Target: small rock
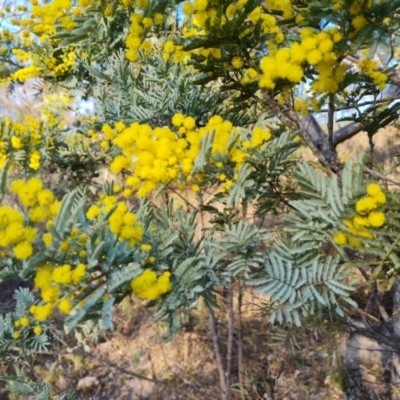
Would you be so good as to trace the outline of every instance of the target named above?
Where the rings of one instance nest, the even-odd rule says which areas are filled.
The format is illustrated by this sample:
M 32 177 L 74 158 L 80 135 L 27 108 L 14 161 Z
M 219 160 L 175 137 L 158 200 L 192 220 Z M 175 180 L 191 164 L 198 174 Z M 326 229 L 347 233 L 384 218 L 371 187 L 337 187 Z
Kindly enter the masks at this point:
M 60 374 L 57 381 L 57 387 L 62 390 L 67 390 L 69 384 L 67 380 L 63 374 Z
M 78 381 L 77 388 L 79 390 L 85 391 L 84 392 L 93 390 L 95 388 L 99 385 L 99 382 L 97 378 L 96 377 L 88 376 L 83 378 L 82 378 Z
M 99 343 L 97 346 L 98 351 L 102 353 L 111 353 L 113 350 L 113 343 L 110 341 L 105 341 L 107 342 Z
M 141 380 L 137 378 L 134 378 L 126 382 L 127 386 L 132 389 L 133 393 L 132 394 L 132 399 L 139 399 L 143 397 L 150 397 L 152 394 L 155 388 L 155 384 L 151 382 L 143 380 Z
M 374 375 L 370 374 L 365 374 L 363 378 L 364 378 L 364 380 L 368 383 L 376 383 L 377 379 L 378 378 Z

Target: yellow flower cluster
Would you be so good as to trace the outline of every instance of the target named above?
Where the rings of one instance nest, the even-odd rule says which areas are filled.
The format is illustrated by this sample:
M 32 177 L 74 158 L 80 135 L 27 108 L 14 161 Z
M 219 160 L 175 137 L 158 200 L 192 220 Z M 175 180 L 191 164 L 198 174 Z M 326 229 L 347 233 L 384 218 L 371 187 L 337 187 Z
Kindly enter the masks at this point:
M 367 195 L 359 200 L 356 204 L 356 208 L 357 214 L 350 220 L 345 220 L 344 223 L 350 232 L 351 236 L 342 231 L 336 233 L 333 238 L 336 244 L 343 246 L 347 244 L 353 247 L 360 247 L 362 243 L 356 237 L 371 239 L 375 236 L 370 229 L 373 228 L 379 228 L 383 226 L 386 220 L 385 215 L 382 211 L 377 210 L 378 208 L 386 203 L 386 197 L 381 188 L 378 184 L 372 183 L 367 188 Z
M 64 76 L 68 74 L 75 63 L 75 59 L 76 55 L 74 51 L 70 51 L 62 56 L 60 61 L 53 56 L 43 61 L 46 67 L 45 72 L 55 77 L 60 77 Z
M 16 180 L 12 182 L 11 187 L 12 191 L 17 195 L 23 205 L 29 208 L 28 217 L 33 222 L 44 222 L 56 216 L 59 210 L 61 203 L 60 201 L 55 200 L 54 194 L 48 189 L 44 189 L 42 181 L 34 176 L 29 181 L 25 182 L 21 180 Z
M 103 208 L 105 214 L 113 207 L 116 206 L 108 221 L 110 230 L 113 234 L 117 235 L 119 241 L 128 240 L 128 247 L 133 247 L 142 240 L 143 230 L 142 226 L 134 213 L 128 211 L 126 203 L 122 202 L 117 202 L 117 198 L 114 196 L 106 196 L 97 205 L 93 205 L 87 210 L 86 217 L 90 220 L 94 220 L 100 216 Z
M 73 268 L 68 264 L 57 266 L 44 265 L 38 268 L 34 281 L 35 285 L 41 292 L 41 297 L 44 302 L 40 305 L 34 305 L 30 308 L 30 312 L 37 321 L 42 321 L 51 317 L 56 306 L 63 314 L 68 314 L 72 308 L 72 299 L 70 295 L 71 289 L 77 291 L 76 285 L 80 285 L 86 274 L 86 265 L 80 264 Z
M 369 58 L 365 58 L 357 62 L 361 72 L 368 76 L 372 81 L 381 91 L 385 89 L 387 84 L 388 77 L 386 74 L 379 70 L 379 63 Z
M 25 158 L 18 157 L 18 161 L 14 161 L 14 163 L 26 163 L 29 168 L 36 170 L 40 168 L 41 155 L 39 151 L 40 147 L 43 146 L 42 140 L 43 134 L 43 126 L 40 121 L 29 116 L 26 116 L 24 123 L 13 122 L 7 117 L 3 119 L 3 123 L 0 123 L 0 168 L 3 168 L 6 161 L 15 151 L 25 150 Z
M 70 296 L 71 289 L 77 293 L 77 288 L 72 285 L 79 285 L 86 275 L 86 265 L 80 264 L 73 269 L 67 264 L 63 265 L 53 267 L 49 265 L 45 265 L 38 268 L 34 281 L 35 285 L 40 291 L 42 302 L 31 306 L 29 310 L 31 317 L 24 316 L 19 320 L 15 321 L 15 327 L 23 327 L 33 323 L 41 322 L 50 318 L 53 314 L 55 308 L 67 315 L 72 309 L 72 300 L 75 295 Z M 42 328 L 39 324 L 33 327 L 33 332 L 37 335 L 42 332 Z
M 19 339 L 22 331 L 30 326 L 32 321 L 27 317 L 25 316 L 21 318 L 14 321 L 14 327 L 21 329 L 18 331 L 14 331 L 13 335 L 14 339 Z M 42 331 L 42 327 L 39 325 L 35 325 L 32 330 L 35 335 L 39 335 Z
M 139 51 L 142 51 L 147 54 L 153 53 L 152 52 L 153 45 L 150 39 L 146 40 L 146 36 L 153 26 L 161 26 L 164 20 L 164 16 L 159 13 L 151 14 L 151 10 L 147 8 L 148 4 L 147 0 L 136 1 L 136 6 L 140 9 L 131 16 L 131 23 L 128 35 L 125 42 L 127 47 L 126 56 L 129 61 L 136 61 L 139 57 Z
M 33 0 L 34 4 L 32 8 L 32 12 L 31 16 L 34 22 L 33 31 L 36 35 L 41 36 L 54 34 L 56 31 L 56 24 L 60 21 L 65 28 L 73 29 L 73 25 L 67 23 L 69 14 L 72 7 L 72 3 L 71 0 L 54 0 L 41 6 L 38 4 L 37 0 Z
M 360 31 L 369 23 L 365 15 L 365 11 L 369 10 L 373 4 L 373 0 L 353 0 L 349 9 L 350 14 L 354 16 L 351 22 L 351 24 L 356 32 Z
M 173 287 L 170 278 L 171 274 L 167 271 L 158 277 L 156 272 L 147 268 L 143 273 L 135 278 L 131 282 L 131 287 L 138 297 L 142 299 L 151 300 L 155 300 L 159 299 L 163 295 L 171 291 Z
M 42 71 L 43 70 L 39 67 L 35 65 L 30 65 L 28 66 L 20 69 L 11 74 L 10 80 L 15 81 L 24 82 L 27 80 L 34 78 L 39 77 Z
M 158 184 L 165 184 L 177 182 L 184 183 L 192 181 L 195 177 L 192 176 L 195 161 L 200 151 L 201 140 L 207 135 L 214 131 L 214 139 L 211 151 L 212 156 L 220 155 L 233 163 L 235 168 L 239 169 L 249 154 L 249 149 L 261 146 L 265 142 L 271 139 L 271 133 L 267 130 L 260 128 L 254 128 L 251 141 L 243 141 L 240 136 L 238 128 L 234 128 L 231 122 L 225 121 L 218 115 L 211 118 L 204 127 L 197 128 L 195 118 L 181 114 L 175 114 L 172 119 L 173 128 L 159 127 L 152 129 L 149 125 L 135 123 L 124 129 L 113 139 L 113 143 L 121 149 L 122 154 L 115 157 L 110 166 L 110 170 L 115 174 L 123 172 L 127 173 L 126 186 L 137 191 L 138 197 L 144 197 L 153 191 Z M 228 155 L 227 148 L 232 135 L 237 138 L 236 145 L 232 147 Z
M 58 58 L 51 56 L 48 58 L 41 58 L 37 55 L 30 53 L 23 53 L 18 50 L 18 55 L 20 59 L 23 58 L 25 62 L 29 60 L 31 64 L 18 70 L 11 74 L 9 81 L 15 81 L 24 82 L 27 80 L 38 77 L 44 74 L 55 77 L 61 77 L 68 74 L 75 63 L 76 54 L 72 51 L 70 51 Z
M 303 28 L 300 35 L 301 43 L 295 42 L 288 48 L 282 48 L 271 52 L 271 55 L 261 58 L 260 67 L 262 74 L 259 80 L 259 87 L 274 90 L 277 80 L 285 80 L 291 83 L 298 83 L 303 79 L 304 73 L 304 68 L 307 64 L 315 67 L 319 74 L 319 78 L 313 82 L 312 88 L 318 92 L 322 92 L 326 91 L 332 93 L 336 91 L 340 82 L 343 81 L 347 67 L 343 64 L 338 63 L 334 50 L 334 44 L 341 40 L 342 36 L 337 28 L 317 33 L 312 28 Z
M 222 5 L 217 1 L 201 0 L 185 1 L 182 7 L 183 13 L 188 17 L 190 17 L 193 27 L 189 28 L 183 27 L 183 36 L 186 38 L 197 36 L 205 36 L 209 30 L 219 24 L 218 27 L 222 27 L 237 16 L 242 13 L 249 0 L 238 0 L 230 3 L 220 18 L 217 18 L 218 12 Z M 259 26 L 264 34 L 274 34 L 276 38 L 268 40 L 271 43 L 282 43 L 284 36 L 280 29 L 274 16 L 266 12 L 264 7 L 258 6 L 250 10 L 245 20 L 248 28 L 241 32 L 241 37 L 246 37 L 252 33 L 255 25 Z M 174 61 L 177 62 L 188 59 L 191 54 L 203 55 L 206 58 L 210 56 L 216 59 L 221 59 L 221 49 L 217 48 L 200 48 L 195 50 L 184 52 L 181 46 L 174 46 L 172 42 L 167 42 L 164 48 L 163 58 L 167 60 L 174 53 Z M 291 0 L 282 1 L 270 1 L 273 8 L 278 10 L 282 10 L 281 3 L 284 3 L 284 15 L 288 15 L 286 5 L 291 5 Z M 238 56 L 234 56 L 232 63 L 234 68 L 239 69 L 243 64 L 243 60 Z
M 127 211 L 127 207 L 125 203 L 119 202 L 116 209 L 110 217 L 109 220 L 110 227 L 110 231 L 118 236 L 119 241 L 128 240 L 128 246 L 132 247 L 142 240 L 143 230 L 141 224 L 137 220 L 136 214 Z
M 292 1 L 290 0 L 266 0 L 266 5 L 269 9 L 273 10 L 280 11 L 283 13 L 283 17 L 286 19 L 294 18 Z
M 24 216 L 19 212 L 8 206 L 0 206 L 0 248 L 2 256 L 9 256 L 11 248 L 16 259 L 24 260 L 30 257 L 33 253 L 33 248 L 32 243 L 36 240 L 37 232 L 35 228 L 27 226 L 26 228 L 24 225 Z

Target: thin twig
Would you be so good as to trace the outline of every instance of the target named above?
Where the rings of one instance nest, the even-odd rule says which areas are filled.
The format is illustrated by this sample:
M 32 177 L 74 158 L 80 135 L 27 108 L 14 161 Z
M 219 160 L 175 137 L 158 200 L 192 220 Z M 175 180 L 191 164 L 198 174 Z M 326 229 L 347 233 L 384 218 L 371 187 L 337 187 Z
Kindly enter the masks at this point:
M 334 95 L 332 93 L 329 97 L 328 112 L 328 122 L 327 126 L 328 132 L 329 156 L 329 160 L 330 162 L 334 161 L 335 154 L 335 150 L 334 146 L 333 137 L 334 116 L 335 112 Z
M 82 400 L 82 398 L 79 394 L 79 393 L 68 372 L 68 369 L 65 367 L 62 354 L 59 354 L 59 361 L 60 365 L 63 370 L 64 374 L 73 390 L 77 398 L 77 399 Z
M 228 325 L 228 334 L 227 353 L 226 374 L 225 372 L 226 389 L 224 399 L 229 400 L 230 396 L 232 372 L 233 335 L 234 331 L 234 323 L 233 300 L 233 286 L 232 279 L 230 279 L 227 296 Z
M 163 384 L 167 383 L 162 380 L 155 379 L 149 378 L 143 375 L 130 371 L 115 364 L 105 360 L 93 354 L 85 352 L 85 351 L 79 348 L 74 350 L 73 350 L 71 354 L 76 354 L 89 357 L 90 358 L 94 359 L 105 365 L 115 369 L 127 375 L 132 376 L 136 378 L 144 380 L 158 384 Z
M 375 332 L 370 331 L 367 329 L 358 327 L 348 322 L 347 325 L 348 329 L 346 329 L 346 325 L 344 323 L 343 326 L 342 331 L 347 332 L 353 334 L 358 334 L 369 338 L 374 340 L 379 343 L 382 343 L 386 345 L 391 348 L 395 349 L 397 352 L 400 351 L 400 347 L 395 343 L 392 338 L 386 336 L 381 334 L 381 333 L 375 331 Z
M 185 202 L 187 206 L 189 206 L 193 209 L 197 209 L 197 207 L 195 206 L 188 200 L 183 196 L 176 190 L 172 187 L 167 188 L 174 193 L 179 197 Z
M 391 97 L 393 96 L 389 97 L 383 97 L 380 99 L 368 101 L 363 102 L 358 104 L 357 106 L 360 107 L 373 104 L 381 103 L 399 100 L 399 96 Z M 347 105 L 349 106 L 344 106 L 336 107 L 335 110 L 337 111 L 341 111 L 353 109 L 356 107 L 353 105 Z M 327 109 L 323 109 L 319 110 L 316 114 L 329 112 L 329 108 Z M 309 111 L 311 112 L 314 110 L 310 109 Z
M 219 375 L 220 381 L 220 388 L 224 396 L 226 392 L 226 383 L 225 379 L 223 363 L 221 349 L 220 350 L 219 340 L 216 321 L 212 310 L 207 307 L 207 310 L 209 315 L 209 319 L 210 329 L 214 347 L 214 350 L 216 358 Z
M 244 387 L 244 382 L 243 375 L 244 377 L 243 364 L 243 339 L 242 316 L 242 312 L 243 290 L 242 282 L 239 278 L 238 299 L 237 319 L 238 331 L 237 345 L 238 347 L 238 375 L 240 387 L 242 390 Z M 244 394 L 241 389 L 241 400 L 245 400 Z
M 400 240 L 400 234 L 399 234 L 396 239 L 391 246 L 385 255 L 381 260 L 377 268 L 376 267 L 372 275 L 373 276 L 378 274 L 382 268 L 384 263 L 386 262 L 395 248 L 398 244 Z
M 364 170 L 370 175 L 378 177 L 381 179 L 398 186 L 400 186 L 400 183 L 389 178 L 388 178 L 382 174 L 369 168 L 365 166 L 364 165 Z
M 380 323 L 381 321 L 379 319 L 372 315 L 360 309 L 356 309 L 352 308 L 351 310 L 356 312 L 368 318 L 369 318 L 375 322 Z
M 378 309 L 384 321 L 386 322 L 389 320 L 389 316 L 384 307 L 378 295 L 376 283 L 375 283 L 371 285 L 371 289 L 372 295 L 374 298 L 377 304 Z M 359 268 L 360 271 L 363 276 L 366 280 L 368 283 L 370 280 L 370 278 L 366 272 L 363 268 Z

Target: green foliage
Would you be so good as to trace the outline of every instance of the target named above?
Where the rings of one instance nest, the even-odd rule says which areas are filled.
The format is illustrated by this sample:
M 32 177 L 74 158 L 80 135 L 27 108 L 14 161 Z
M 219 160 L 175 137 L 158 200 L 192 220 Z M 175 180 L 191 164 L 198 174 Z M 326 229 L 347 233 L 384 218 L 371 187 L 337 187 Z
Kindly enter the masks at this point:
M 14 52 L 16 57 L 33 62 L 10 79 L 23 81 L 36 73 L 55 88 L 62 87 L 80 103 L 83 99 L 93 104 L 96 112 L 89 117 L 77 114 L 80 119 L 74 129 L 47 111 L 44 119 L 20 125 L 1 120 L 1 157 L 0 200 L 14 206 L 22 220 L 10 228 L 6 206 L 0 225 L 0 279 L 18 276 L 34 280 L 38 289 L 35 295 L 23 288 L 15 292 L 16 310 L 0 317 L 0 362 L 6 364 L 26 362 L 32 366 L 34 351 L 46 350 L 52 343 L 46 332 L 53 323 L 49 315 L 44 322 L 33 313 L 32 306 L 50 305 L 57 317 L 64 313 L 64 333 L 74 333 L 80 345 L 105 329 L 114 330 L 113 308 L 129 295 L 147 301 L 147 307 L 154 307 L 154 321 L 165 320 L 169 327 L 168 339 L 179 333 L 184 315 L 202 301 L 211 315 L 218 306 L 216 292 L 238 282 L 263 297 L 262 309 L 275 330 L 275 343 L 296 345 L 295 330 L 301 325 L 312 326 L 311 319 L 344 317 L 344 305 L 358 306 L 352 295 L 356 285 L 354 268 L 368 265 L 371 281 L 391 287 L 399 277 L 400 263 L 400 196 L 387 190 L 387 204 L 382 210 L 385 225 L 369 224 L 361 238 L 348 222 L 355 216 L 357 202 L 367 193 L 363 158 L 348 161 L 336 175 L 298 159 L 298 133 L 304 141 L 310 136 L 303 117 L 311 110 L 327 113 L 329 137 L 322 132 L 312 151 L 326 140 L 331 161 L 335 159 L 333 129 L 336 110 L 356 110 L 342 117 L 368 133 L 373 152 L 373 135 L 397 120 L 400 104 L 379 99 L 394 68 L 391 47 L 397 39 L 399 1 L 373 2 L 292 1 L 285 10 L 278 0 L 274 6 L 258 0 L 186 3 L 192 16 L 176 22 L 173 14 L 181 1 L 161 0 L 141 4 L 103 0 L 86 5 L 76 4 L 76 11 L 52 25 L 50 40 L 42 36 L 28 46 L 32 54 Z M 29 371 L 24 371 L 8 388 L 16 395 L 34 395 L 45 400 L 53 395 L 50 385 L 35 382 Z M 46 191 L 26 192 L 6 188 L 8 183 L 38 175 L 54 193 L 56 199 L 46 201 Z M 128 137 L 135 145 L 119 146 L 117 138 L 133 123 L 147 124 L 137 137 Z M 47 301 L 38 274 L 51 267 L 46 288 L 61 292 L 61 297 Z M 278 233 L 262 226 L 266 219 L 278 214 L 284 221 Z M 58 207 L 57 198 L 63 199 L 55 218 L 36 216 L 52 203 Z M 57 280 L 57 268 L 64 268 L 71 274 L 81 268 L 84 276 Z M 9 35 L 2 33 L 0 40 L 6 42 L 6 59 L 10 55 Z M 20 248 L 15 226 L 28 236 Z M 180 141 L 178 154 L 162 148 L 162 142 L 174 147 Z M 334 235 L 345 232 L 347 243 L 339 245 Z M 215 126 L 203 135 L 202 128 L 214 117 Z M 31 319 L 20 330 L 16 329 L 26 315 Z M 72 400 L 73 394 L 60 394 L 59 399 Z M 40 333 L 34 334 L 33 324 L 40 322 Z M 140 192 L 145 184 L 150 184 L 144 196 Z M 382 65 L 371 59 L 378 53 Z M 307 101 L 304 89 L 305 83 L 310 90 Z M 101 192 L 98 178 L 105 181 Z

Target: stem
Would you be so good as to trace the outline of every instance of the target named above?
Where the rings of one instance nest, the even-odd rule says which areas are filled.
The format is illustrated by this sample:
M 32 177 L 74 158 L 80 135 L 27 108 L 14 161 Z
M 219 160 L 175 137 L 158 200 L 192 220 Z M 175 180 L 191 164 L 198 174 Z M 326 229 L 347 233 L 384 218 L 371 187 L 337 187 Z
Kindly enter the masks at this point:
M 375 268 L 374 272 L 373 272 L 371 277 L 376 279 L 377 276 L 380 272 L 384 264 L 388 259 L 391 253 L 392 253 L 399 242 L 400 240 L 400 234 L 399 234 L 396 239 L 380 262 L 380 263 L 377 268 Z
M 333 135 L 334 115 L 335 111 L 334 96 L 332 93 L 329 97 L 328 112 L 328 122 L 327 126 L 328 132 L 329 154 L 330 162 L 331 164 L 334 160 L 335 152 L 335 149 L 333 141 Z
M 180 192 L 176 190 L 172 187 L 169 187 L 168 190 L 172 191 L 174 193 L 184 201 L 188 207 L 191 207 L 193 209 L 198 209 L 192 203 L 179 193 Z
M 398 186 L 400 186 L 400 183 L 396 181 L 389 178 L 388 178 L 382 174 L 371 169 L 365 166 L 364 165 L 364 170 L 370 175 L 378 177 L 381 179 Z
M 370 162 L 369 162 L 371 170 L 373 167 L 373 165 L 374 149 L 373 134 L 370 134 L 368 131 L 368 135 L 370 150 Z
M 291 130 L 295 133 L 299 135 L 324 167 L 329 171 L 334 174 L 341 170 L 340 166 L 334 156 L 334 154 L 329 157 L 334 159 L 334 162 L 332 162 L 325 157 L 312 141 L 307 132 L 301 125 L 299 119 L 297 115 L 294 111 L 290 109 L 286 109 L 278 104 L 275 100 L 267 97 L 263 100 L 261 100 L 265 106 L 269 108 L 273 114 L 283 122 Z
M 232 365 L 233 341 L 234 322 L 233 301 L 233 286 L 231 278 L 230 280 L 228 290 L 227 298 L 228 320 L 228 332 L 227 355 L 227 360 L 225 377 L 226 385 L 226 389 L 224 399 L 229 400 L 230 396 L 231 379 Z
M 372 295 L 376 302 L 379 311 L 382 318 L 385 322 L 389 320 L 389 316 L 386 311 L 379 297 L 376 283 L 373 283 L 371 287 L 371 291 Z M 367 282 L 371 281 L 366 272 L 363 268 L 359 268 L 360 271 Z
M 238 306 L 238 342 L 237 340 L 238 348 L 238 373 L 240 388 L 242 389 L 244 388 L 243 369 L 243 341 L 242 318 L 242 311 L 243 289 L 242 282 L 243 281 L 239 280 Z M 241 392 L 241 400 L 245 400 L 244 392 Z
M 219 374 L 220 382 L 220 387 L 223 394 L 223 398 L 225 398 L 226 388 L 226 383 L 225 379 L 223 363 L 221 351 L 219 343 L 219 339 L 215 317 L 212 310 L 207 307 L 209 318 L 210 329 L 213 342 L 215 355 Z
M 63 356 L 62 354 L 59 354 L 59 362 L 62 369 L 68 381 L 70 386 L 71 386 L 73 391 L 75 395 L 78 400 L 82 400 L 82 397 L 80 396 L 76 386 L 75 385 L 70 376 L 67 368 L 64 363 Z

